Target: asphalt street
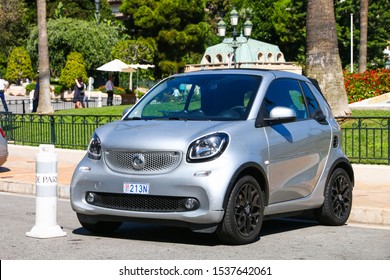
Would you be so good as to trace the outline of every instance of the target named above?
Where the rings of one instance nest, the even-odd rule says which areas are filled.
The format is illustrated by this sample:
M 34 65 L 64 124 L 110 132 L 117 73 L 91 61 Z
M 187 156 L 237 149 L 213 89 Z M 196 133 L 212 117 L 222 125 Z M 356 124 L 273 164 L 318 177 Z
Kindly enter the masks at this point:
M 193 233 L 185 229 L 128 223 L 121 226 L 119 230 L 109 235 L 94 235 L 83 229 L 78 222 L 76 215 L 72 210 L 68 199 L 58 199 L 58 209 L 57 222 L 66 233 L 65 237 L 43 239 L 27 237 L 26 233 L 35 225 L 35 196 L 0 193 L 0 203 L 1 207 L 0 220 L 0 260 L 138 260 L 261 260 L 390 260 L 390 230 L 379 227 L 364 227 L 349 225 L 338 227 L 329 227 L 319 225 L 308 217 L 298 217 L 266 221 L 263 225 L 260 239 L 254 243 L 242 246 L 229 246 L 221 244 L 214 235 L 208 234 Z

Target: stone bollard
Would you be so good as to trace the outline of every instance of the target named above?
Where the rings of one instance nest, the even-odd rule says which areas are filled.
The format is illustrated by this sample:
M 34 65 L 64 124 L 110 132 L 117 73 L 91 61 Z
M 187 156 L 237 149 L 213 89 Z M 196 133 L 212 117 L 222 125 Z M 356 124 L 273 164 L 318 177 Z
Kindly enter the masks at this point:
M 36 156 L 36 217 L 35 226 L 30 230 L 32 231 L 26 233 L 26 236 L 38 238 L 49 238 L 66 236 L 66 232 L 63 232 L 61 228 L 57 223 L 57 156 L 54 151 L 54 145 L 39 145 L 39 152 Z

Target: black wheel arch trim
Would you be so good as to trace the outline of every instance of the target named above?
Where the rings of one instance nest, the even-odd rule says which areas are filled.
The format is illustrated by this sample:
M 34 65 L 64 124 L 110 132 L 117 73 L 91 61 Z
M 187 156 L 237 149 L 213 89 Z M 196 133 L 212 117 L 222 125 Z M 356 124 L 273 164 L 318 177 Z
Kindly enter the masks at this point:
M 353 168 L 351 164 L 347 158 L 339 158 L 334 162 L 330 168 L 326 181 L 326 186 L 328 183 L 330 178 L 333 173 L 337 168 L 341 168 L 345 170 L 349 176 L 352 184 L 352 187 L 354 187 L 354 183 L 355 181 Z M 326 188 L 324 188 L 324 194 L 325 196 L 325 192 Z
M 258 182 L 261 188 L 264 192 L 264 205 L 267 206 L 269 199 L 269 185 L 266 173 L 261 165 L 255 162 L 249 162 L 240 166 L 235 172 L 231 178 L 226 192 L 223 203 L 223 208 L 226 209 L 226 208 L 230 194 L 236 182 L 242 177 L 246 175 L 250 175 L 254 177 Z

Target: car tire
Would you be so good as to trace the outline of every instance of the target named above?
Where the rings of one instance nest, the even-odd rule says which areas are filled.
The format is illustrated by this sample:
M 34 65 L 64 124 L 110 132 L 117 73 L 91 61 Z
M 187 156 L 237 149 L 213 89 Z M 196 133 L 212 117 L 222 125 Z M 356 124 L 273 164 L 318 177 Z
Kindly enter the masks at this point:
M 93 233 L 100 234 L 105 234 L 110 233 L 118 229 L 122 224 L 122 222 L 102 221 L 98 221 L 94 223 L 93 222 L 89 222 L 85 221 L 88 220 L 88 216 L 78 213 L 77 212 L 77 216 L 79 221 L 83 228 Z
M 257 240 L 259 235 L 263 220 L 264 206 L 264 196 L 259 184 L 252 176 L 244 176 L 236 182 L 229 196 L 225 213 L 223 220 L 217 228 L 217 234 L 220 240 L 226 243 L 239 245 L 251 243 Z
M 319 223 L 325 225 L 337 226 L 344 225 L 348 219 L 351 211 L 352 205 L 352 194 L 353 186 L 350 178 L 348 174 L 343 168 L 338 168 L 334 170 L 329 179 L 325 188 L 325 197 L 323 205 L 319 208 L 314 211 L 315 216 Z

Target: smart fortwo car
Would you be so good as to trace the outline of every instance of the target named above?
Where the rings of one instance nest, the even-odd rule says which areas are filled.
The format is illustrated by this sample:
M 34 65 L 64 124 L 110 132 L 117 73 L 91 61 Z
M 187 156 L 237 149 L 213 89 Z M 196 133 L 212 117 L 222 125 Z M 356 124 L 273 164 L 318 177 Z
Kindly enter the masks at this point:
M 340 128 L 316 83 L 301 75 L 286 72 L 242 69 L 226 69 L 177 74 L 165 79 L 154 87 L 118 121 L 100 127 L 94 133 L 85 156 L 76 168 L 71 184 L 71 205 L 83 227 L 94 233 L 104 233 L 116 230 L 124 221 L 143 222 L 187 227 L 195 231 L 216 232 L 222 242 L 232 244 L 245 244 L 257 241 L 264 217 L 314 209 L 315 216 L 322 225 L 345 225 L 351 211 L 354 174 L 350 164 L 340 147 L 341 139 Z

